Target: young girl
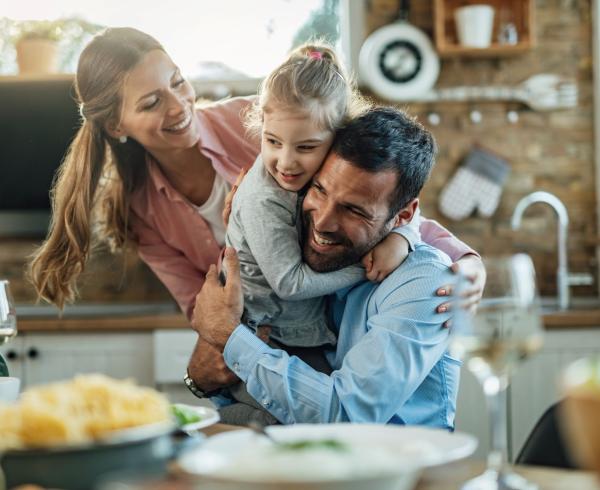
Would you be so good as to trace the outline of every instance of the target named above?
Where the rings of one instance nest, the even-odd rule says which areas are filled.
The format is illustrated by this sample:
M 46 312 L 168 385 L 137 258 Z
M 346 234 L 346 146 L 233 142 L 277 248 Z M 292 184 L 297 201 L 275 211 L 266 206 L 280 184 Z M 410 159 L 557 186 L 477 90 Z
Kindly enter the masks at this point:
M 324 44 L 308 44 L 294 50 L 287 60 L 270 74 L 262 85 L 260 96 L 249 115 L 249 127 L 261 132 L 261 153 L 241 184 L 234 198 L 226 238 L 227 245 L 236 249 L 240 262 L 245 304 L 244 322 L 252 328 L 267 324 L 270 328 L 270 340 L 283 347 L 306 348 L 336 344 L 335 336 L 328 327 L 324 296 L 365 279 L 365 268 L 357 265 L 333 272 L 317 273 L 304 263 L 299 238 L 299 208 L 304 189 L 321 166 L 332 144 L 336 129 L 350 116 L 360 109 L 360 98 L 353 94 L 349 81 L 333 50 Z M 381 281 L 406 259 L 410 246 L 420 239 L 417 216 L 410 224 L 396 229 L 379 244 L 364 260 L 369 271 L 368 277 Z M 221 411 L 227 422 L 241 422 L 249 417 L 265 419 L 263 414 L 252 414 L 250 407 L 237 406 Z M 258 407 L 238 386 L 231 391 L 238 401 Z

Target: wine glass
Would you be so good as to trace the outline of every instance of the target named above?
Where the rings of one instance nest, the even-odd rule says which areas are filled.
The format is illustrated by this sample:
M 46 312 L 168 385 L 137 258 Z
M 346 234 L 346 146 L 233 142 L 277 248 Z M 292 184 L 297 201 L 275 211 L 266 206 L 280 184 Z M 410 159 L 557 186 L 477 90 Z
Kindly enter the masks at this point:
M 533 264 L 529 256 L 521 254 L 484 260 L 488 280 L 479 307 L 475 315 L 460 307 L 461 294 L 468 285 L 466 280 L 459 280 L 454 298 L 456 305 L 451 336 L 451 352 L 465 361 L 468 368 L 482 385 L 490 414 L 492 442 L 486 471 L 481 475 L 465 483 L 462 490 L 532 490 L 538 487 L 506 468 L 507 435 L 506 430 L 506 389 L 511 375 L 520 363 L 542 347 L 543 332 Z
M 5 280 L 0 280 L 0 345 L 5 343 L 17 335 L 17 330 L 16 311 L 14 301 L 10 292 L 9 281 Z

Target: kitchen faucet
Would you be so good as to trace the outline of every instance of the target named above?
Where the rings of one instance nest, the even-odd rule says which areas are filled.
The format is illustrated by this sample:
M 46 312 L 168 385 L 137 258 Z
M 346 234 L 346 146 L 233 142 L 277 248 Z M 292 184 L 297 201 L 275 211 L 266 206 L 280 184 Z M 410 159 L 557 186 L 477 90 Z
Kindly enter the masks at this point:
M 592 284 L 593 279 L 591 275 L 586 273 L 578 274 L 569 274 L 568 270 L 567 255 L 567 240 L 569 220 L 567 210 L 563 203 L 554 195 L 550 193 L 542 191 L 538 191 L 527 195 L 518 202 L 513 213 L 511 220 L 511 226 L 513 230 L 517 230 L 521 224 L 522 217 L 525 211 L 531 204 L 538 203 L 545 203 L 552 207 L 556 213 L 558 218 L 558 258 L 557 281 L 559 307 L 562 311 L 569 307 L 570 299 L 570 294 L 569 287 L 573 285 L 588 285 Z

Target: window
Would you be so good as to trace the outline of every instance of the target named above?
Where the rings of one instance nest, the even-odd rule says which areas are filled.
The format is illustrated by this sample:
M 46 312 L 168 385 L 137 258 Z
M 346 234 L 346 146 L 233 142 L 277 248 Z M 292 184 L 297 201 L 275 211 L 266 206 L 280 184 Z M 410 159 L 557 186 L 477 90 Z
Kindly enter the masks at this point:
M 0 26 L 4 32 L 4 48 L 0 43 L 0 74 L 17 73 L 13 48 L 6 41 L 11 22 L 28 19 L 43 20 L 76 17 L 101 26 L 131 26 L 147 32 L 159 40 L 187 76 L 194 80 L 255 80 L 261 78 L 282 61 L 292 47 L 314 36 L 321 36 L 334 43 L 339 43 L 339 0 L 188 0 L 176 3 L 141 0 L 54 0 L 50 2 L 35 0 L 20 0 L 3 4 Z M 82 40 L 78 53 L 62 63 L 62 71 L 75 72 L 77 56 L 89 38 Z

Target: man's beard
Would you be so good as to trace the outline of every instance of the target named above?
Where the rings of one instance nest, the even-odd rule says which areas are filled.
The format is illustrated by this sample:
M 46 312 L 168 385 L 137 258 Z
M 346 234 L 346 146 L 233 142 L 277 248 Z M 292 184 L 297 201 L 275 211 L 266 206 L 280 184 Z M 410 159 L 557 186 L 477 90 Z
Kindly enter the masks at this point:
M 316 251 L 310 246 L 310 242 L 314 227 L 310 212 L 302 212 L 302 243 L 303 261 L 317 272 L 329 272 L 336 271 L 359 262 L 363 256 L 382 240 L 389 232 L 390 226 L 383 225 L 379 231 L 373 239 L 361 244 L 355 244 L 344 235 L 333 233 L 318 233 L 324 238 L 333 242 L 341 249 L 334 254 L 322 254 Z

